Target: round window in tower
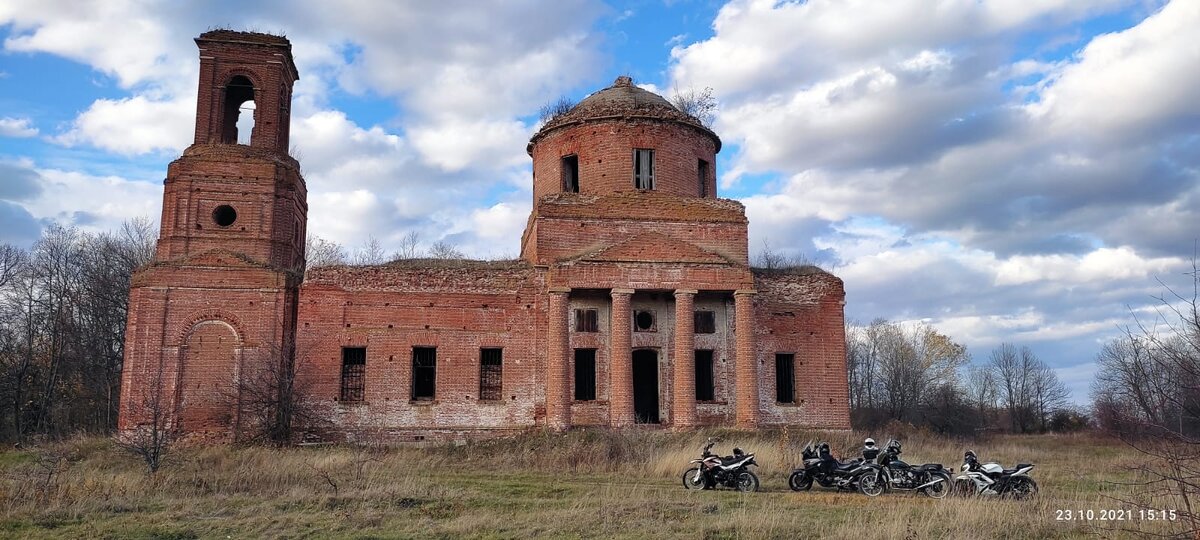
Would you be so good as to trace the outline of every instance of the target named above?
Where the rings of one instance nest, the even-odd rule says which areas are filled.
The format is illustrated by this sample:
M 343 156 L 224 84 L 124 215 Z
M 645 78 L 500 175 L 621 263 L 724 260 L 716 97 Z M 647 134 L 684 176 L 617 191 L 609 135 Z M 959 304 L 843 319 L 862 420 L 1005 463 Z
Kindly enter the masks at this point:
M 212 216 L 214 221 L 218 226 L 227 227 L 233 224 L 237 218 L 237 212 L 231 205 L 221 205 L 214 208 Z
M 636 310 L 634 316 L 635 330 L 639 332 L 655 332 L 655 317 L 653 311 L 645 310 Z

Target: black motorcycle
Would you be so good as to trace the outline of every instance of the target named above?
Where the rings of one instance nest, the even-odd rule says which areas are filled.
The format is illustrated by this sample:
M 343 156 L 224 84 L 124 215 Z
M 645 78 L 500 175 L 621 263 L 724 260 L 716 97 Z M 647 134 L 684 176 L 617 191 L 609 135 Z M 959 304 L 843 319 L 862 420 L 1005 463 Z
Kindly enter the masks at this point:
M 828 453 L 828 446 L 825 442 L 818 445 L 809 442 L 802 451 L 803 466 L 794 470 L 789 479 L 789 487 L 794 491 L 805 491 L 810 490 L 814 482 L 823 487 L 852 491 L 856 490 L 868 496 L 878 496 L 886 490 L 884 476 L 879 465 L 865 461 L 860 458 L 845 462 L 836 461 Z
M 901 444 L 893 438 L 878 457 L 878 462 L 885 480 L 884 484 L 888 489 L 913 490 L 936 499 L 944 498 L 950 491 L 951 473 L 940 464 L 929 463 L 915 466 L 898 459 L 901 452 Z
M 693 467 L 686 470 L 682 476 L 682 482 L 685 488 L 691 490 L 712 489 L 720 484 L 744 492 L 756 492 L 760 484 L 757 476 L 749 470 L 749 466 L 757 466 L 753 454 L 746 454 L 739 448 L 734 448 L 733 455 L 724 457 L 709 452 L 717 440 L 710 438 L 704 447 L 700 458 L 691 460 Z

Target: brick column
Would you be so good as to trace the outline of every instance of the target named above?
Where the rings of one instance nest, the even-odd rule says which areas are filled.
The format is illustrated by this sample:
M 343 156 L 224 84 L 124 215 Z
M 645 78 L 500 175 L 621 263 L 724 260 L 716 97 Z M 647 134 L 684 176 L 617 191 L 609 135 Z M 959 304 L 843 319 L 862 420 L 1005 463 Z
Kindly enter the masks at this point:
M 568 391 L 569 372 L 568 348 L 568 298 L 569 288 L 552 287 L 549 291 L 549 310 L 548 349 L 545 393 L 546 397 L 546 423 L 549 428 L 561 431 L 570 427 L 570 403 Z
M 610 378 L 609 392 L 610 426 L 621 427 L 631 425 L 634 421 L 632 368 L 631 348 L 632 344 L 631 295 L 635 292 L 631 289 L 611 289 L 611 308 L 609 368 Z
M 675 347 L 673 363 L 673 384 L 672 425 L 677 428 L 685 428 L 694 427 L 697 423 L 694 348 L 694 297 L 697 291 L 680 289 L 674 292 L 676 305 L 675 314 Z
M 735 292 L 735 321 L 736 355 L 735 359 L 736 421 L 739 428 L 752 429 L 757 427 L 759 416 L 759 388 L 758 365 L 756 355 L 755 323 L 753 309 L 753 296 L 756 291 L 750 290 L 740 290 Z

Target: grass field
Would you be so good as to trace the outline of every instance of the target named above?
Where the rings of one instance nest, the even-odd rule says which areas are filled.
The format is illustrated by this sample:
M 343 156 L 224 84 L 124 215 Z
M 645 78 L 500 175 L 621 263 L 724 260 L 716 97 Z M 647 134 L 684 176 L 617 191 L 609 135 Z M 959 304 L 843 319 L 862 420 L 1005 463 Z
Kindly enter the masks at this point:
M 339 447 L 290 448 L 228 447 L 179 449 L 157 475 L 147 475 L 141 462 L 103 438 L 83 438 L 0 454 L 0 538 L 341 538 L 470 537 L 497 538 L 566 537 L 667 538 L 1042 538 L 1123 537 L 1132 533 L 1105 529 L 1111 523 L 1056 520 L 1058 509 L 1098 510 L 1118 507 L 1105 496 L 1122 495 L 1128 489 L 1110 482 L 1133 480 L 1128 470 L 1140 458 L 1118 442 L 1092 436 L 1003 436 L 968 444 L 985 460 L 1033 462 L 1041 493 L 1031 502 L 947 498 L 938 501 L 902 492 L 871 498 L 852 493 L 787 491 L 786 478 L 807 439 L 825 437 L 845 453 L 856 447 L 863 434 L 788 432 L 745 433 L 716 431 L 699 433 L 576 431 L 563 435 L 536 433 L 505 440 L 445 446 L 373 448 Z M 745 495 L 727 491 L 687 492 L 678 479 L 707 436 L 723 437 L 716 449 L 726 454 L 735 444 L 757 454 L 763 492 Z M 967 443 L 917 434 L 902 438 L 908 463 L 939 462 L 956 468 Z M 1131 521 L 1115 525 L 1165 532 L 1161 522 Z

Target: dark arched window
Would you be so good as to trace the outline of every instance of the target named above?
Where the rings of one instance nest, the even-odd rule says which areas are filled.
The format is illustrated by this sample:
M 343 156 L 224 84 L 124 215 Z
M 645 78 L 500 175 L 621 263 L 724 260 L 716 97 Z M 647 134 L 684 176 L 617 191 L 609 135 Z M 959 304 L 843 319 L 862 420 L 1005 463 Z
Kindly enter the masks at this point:
M 224 108 L 222 122 L 221 142 L 227 144 L 236 144 L 241 142 L 248 145 L 253 132 L 254 108 L 253 102 L 255 97 L 253 84 L 247 77 L 239 75 L 232 78 L 225 88 Z M 245 108 L 249 122 L 244 121 L 239 122 L 239 115 Z M 239 138 L 239 126 L 247 132 Z

